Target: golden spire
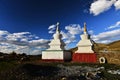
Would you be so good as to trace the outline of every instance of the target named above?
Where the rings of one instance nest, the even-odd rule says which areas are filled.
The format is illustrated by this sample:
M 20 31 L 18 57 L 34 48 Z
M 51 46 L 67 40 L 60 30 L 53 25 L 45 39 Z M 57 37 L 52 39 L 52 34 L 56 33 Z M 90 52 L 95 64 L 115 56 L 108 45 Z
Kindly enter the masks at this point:
M 86 23 L 84 21 L 84 32 L 87 32 Z
M 56 26 L 57 28 L 56 27 L 56 32 L 59 31 L 59 22 L 57 22 Z

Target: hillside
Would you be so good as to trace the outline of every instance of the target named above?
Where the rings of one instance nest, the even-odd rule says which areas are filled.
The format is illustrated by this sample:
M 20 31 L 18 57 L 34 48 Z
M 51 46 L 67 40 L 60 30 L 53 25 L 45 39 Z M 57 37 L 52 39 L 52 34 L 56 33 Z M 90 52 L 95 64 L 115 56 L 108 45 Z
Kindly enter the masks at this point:
M 107 44 L 98 43 L 94 43 L 93 48 L 94 51 L 97 52 L 102 51 L 100 50 L 104 51 L 102 50 L 115 51 L 120 51 L 120 40 L 116 41 L 115 41 L 111 43 Z M 73 51 L 71 52 L 75 52 L 78 48 L 76 47 L 69 50 Z
M 113 42 L 107 45 L 109 50 L 111 50 L 120 51 L 120 40 Z

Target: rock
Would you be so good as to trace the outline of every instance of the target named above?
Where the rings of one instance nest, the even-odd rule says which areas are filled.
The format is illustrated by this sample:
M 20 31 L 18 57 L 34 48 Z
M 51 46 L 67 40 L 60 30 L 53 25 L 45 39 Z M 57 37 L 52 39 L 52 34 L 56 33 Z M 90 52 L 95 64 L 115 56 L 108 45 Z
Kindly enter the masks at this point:
M 120 75 L 120 70 L 108 70 L 107 72 L 111 74 L 116 74 Z
M 103 73 L 100 71 L 106 69 L 103 67 L 99 67 L 97 68 L 85 66 L 86 67 L 78 66 L 69 66 L 59 65 L 57 66 L 61 69 L 58 71 L 58 75 L 56 76 L 65 76 L 65 78 L 70 78 L 70 80 L 74 79 L 77 80 L 75 79 L 82 80 L 80 79 L 84 80 L 82 79 L 86 80 L 90 80 L 101 79 L 99 78 L 103 77 Z

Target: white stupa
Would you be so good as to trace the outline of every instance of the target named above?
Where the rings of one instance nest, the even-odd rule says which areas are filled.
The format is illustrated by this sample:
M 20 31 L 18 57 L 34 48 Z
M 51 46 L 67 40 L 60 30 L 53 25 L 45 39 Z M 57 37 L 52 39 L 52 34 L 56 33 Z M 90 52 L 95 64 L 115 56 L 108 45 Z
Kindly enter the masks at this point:
M 81 36 L 80 34 L 81 39 L 78 43 L 77 45 L 78 49 L 75 53 L 94 53 L 94 51 L 92 49 L 93 44 L 90 38 L 90 36 L 87 32 L 86 23 L 84 23 L 84 32 Z
M 56 32 L 53 36 L 54 39 L 53 39 L 49 45 L 51 47 L 47 50 L 64 50 L 65 43 L 61 40 L 62 35 L 60 34 L 59 29 L 59 22 L 58 24 L 57 22 L 56 27 L 57 25 Z
M 62 36 L 60 33 L 59 28 L 59 22 L 58 24 L 57 22 L 56 27 L 57 25 L 56 32 L 53 36 L 53 40 L 51 40 L 51 42 L 49 44 L 50 48 L 44 51 L 42 51 L 42 59 L 45 60 L 62 60 L 62 61 L 66 60 L 70 60 L 71 58 L 71 53 L 68 51 L 67 51 L 64 49 L 65 43 L 61 40 Z

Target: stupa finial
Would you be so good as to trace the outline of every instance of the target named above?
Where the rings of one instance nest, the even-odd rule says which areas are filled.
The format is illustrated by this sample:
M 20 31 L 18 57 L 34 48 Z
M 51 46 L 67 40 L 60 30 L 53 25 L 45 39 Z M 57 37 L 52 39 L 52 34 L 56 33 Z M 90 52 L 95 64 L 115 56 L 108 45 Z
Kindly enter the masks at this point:
M 59 31 L 59 22 L 57 22 L 56 26 L 57 28 L 56 27 L 56 32 Z
M 85 21 L 84 24 L 84 32 L 87 32 L 86 23 Z

